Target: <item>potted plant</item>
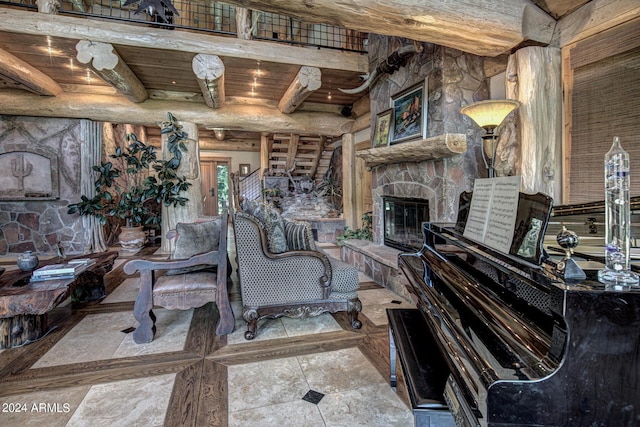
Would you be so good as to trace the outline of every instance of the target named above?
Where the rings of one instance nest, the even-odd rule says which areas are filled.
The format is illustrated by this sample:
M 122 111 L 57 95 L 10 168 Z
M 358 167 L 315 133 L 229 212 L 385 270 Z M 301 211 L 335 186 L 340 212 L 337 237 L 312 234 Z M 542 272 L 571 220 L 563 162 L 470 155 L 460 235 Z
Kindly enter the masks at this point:
M 362 215 L 362 219 L 363 227 L 353 230 L 345 226 L 344 233 L 336 238 L 338 246 L 344 246 L 344 240 L 353 239 L 367 240 L 371 241 L 373 240 L 372 221 L 372 212 L 367 212 Z
M 160 206 L 184 206 L 188 199 L 180 195 L 191 185 L 185 177 L 178 177 L 177 172 L 182 156 L 182 152 L 186 150 L 187 135 L 172 114 L 168 112 L 168 121 L 163 124 L 162 134 L 168 135 L 167 147 L 171 157 L 167 160 L 158 159 L 156 148 L 137 139 L 135 134 L 126 135 L 128 144 L 125 148 L 117 147 L 115 153 L 108 155 L 125 170 L 121 170 L 110 161 L 92 166 L 97 175 L 95 182 L 95 197 L 81 196 L 81 201 L 68 206 L 68 214 L 92 215 L 98 218 L 99 222 L 104 225 L 109 217 L 125 220 L 125 225 L 121 227 L 119 239 L 123 249 L 137 250 L 145 243 L 144 225 L 160 225 Z
M 278 187 L 272 187 L 268 188 L 263 188 L 263 195 L 266 201 L 278 208 L 281 208 L 281 201 L 283 194 L 282 190 Z
M 335 212 L 334 216 L 338 216 L 342 209 L 342 190 L 341 183 L 334 178 L 330 176 L 325 176 L 322 181 L 317 187 L 315 193 L 316 197 L 325 197 L 330 202 L 333 207 Z

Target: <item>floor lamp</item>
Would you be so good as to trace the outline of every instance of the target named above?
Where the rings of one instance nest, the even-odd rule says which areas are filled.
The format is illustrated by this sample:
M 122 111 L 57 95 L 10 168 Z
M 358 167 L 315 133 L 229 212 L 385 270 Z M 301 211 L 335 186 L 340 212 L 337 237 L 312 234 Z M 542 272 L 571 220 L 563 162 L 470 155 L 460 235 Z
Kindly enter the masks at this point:
M 466 115 L 472 119 L 481 127 L 485 130 L 485 134 L 482 136 L 483 144 L 482 156 L 490 178 L 494 178 L 494 165 L 498 135 L 494 132 L 496 127 L 500 125 L 508 114 L 520 105 L 519 101 L 511 100 L 486 100 L 471 104 L 461 108 L 460 112 Z

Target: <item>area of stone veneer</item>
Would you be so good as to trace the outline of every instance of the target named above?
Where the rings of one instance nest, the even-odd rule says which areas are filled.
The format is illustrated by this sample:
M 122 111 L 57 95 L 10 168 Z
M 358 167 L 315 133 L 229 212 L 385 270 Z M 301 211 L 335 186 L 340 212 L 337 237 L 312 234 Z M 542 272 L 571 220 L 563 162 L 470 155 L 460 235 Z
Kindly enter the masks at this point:
M 20 144 L 37 149 L 49 150 L 57 153 L 58 161 L 59 197 L 49 200 L 4 200 L 0 202 L 0 254 L 18 253 L 30 250 L 39 253 L 55 252 L 59 242 L 66 251 L 81 251 L 82 247 L 75 247 L 73 242 L 81 242 L 82 224 L 78 218 L 67 214 L 67 205 L 78 197 L 80 176 L 80 120 L 28 117 L 0 116 L 0 147 Z
M 388 289 L 410 301 L 412 292 L 410 284 L 402 272 L 398 269 L 397 258 L 401 251 L 396 249 L 361 240 L 345 240 L 341 249 L 341 260 L 355 267 L 378 284 Z
M 382 197 L 389 196 L 424 199 L 429 201 L 429 220 L 435 222 L 447 222 L 456 220 L 459 193 L 472 189 L 474 178 L 486 176 L 481 154 L 481 130 L 458 111 L 463 106 L 489 97 L 488 88 L 483 69 L 482 58 L 453 49 L 422 42 L 423 51 L 408 59 L 406 65 L 392 74 L 382 77 L 370 90 L 372 130 L 378 113 L 389 108 L 391 96 L 422 81 L 427 82 L 427 137 L 451 133 L 467 134 L 467 153 L 442 159 L 416 162 L 408 161 L 377 166 L 372 170 L 373 220 L 374 242 L 347 241 L 342 248 L 341 256 L 343 260 L 355 266 L 379 284 L 409 299 L 411 292 L 407 280 L 397 266 L 397 250 L 383 246 L 383 225 Z M 413 42 L 405 39 L 369 34 L 369 56 L 372 69 L 400 47 Z
M 487 98 L 489 94 L 482 64 L 483 58 L 445 47 L 422 42 L 423 51 L 409 58 L 405 66 L 395 72 L 380 79 L 370 90 L 372 122 L 378 113 L 387 109 L 392 96 L 421 81 L 426 81 L 428 90 L 427 103 L 427 137 L 450 133 L 467 134 L 467 153 L 442 159 L 417 162 L 405 162 L 378 166 L 373 169 L 372 189 L 373 195 L 373 226 L 374 242 L 381 244 L 383 235 L 382 196 L 390 196 L 425 199 L 429 201 L 429 221 L 443 222 L 456 220 L 458 194 L 472 188 L 474 179 L 486 175 L 480 151 L 480 129 L 458 111 L 462 106 Z M 413 42 L 402 38 L 369 35 L 369 58 L 373 65 L 379 63 L 400 47 Z

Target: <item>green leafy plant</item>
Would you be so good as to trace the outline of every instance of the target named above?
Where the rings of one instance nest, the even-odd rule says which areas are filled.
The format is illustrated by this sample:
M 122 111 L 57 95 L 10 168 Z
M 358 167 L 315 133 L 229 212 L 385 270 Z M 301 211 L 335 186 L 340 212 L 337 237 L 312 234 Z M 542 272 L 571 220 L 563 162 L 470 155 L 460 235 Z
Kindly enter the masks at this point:
M 185 143 L 188 135 L 172 114 L 168 112 L 168 121 L 163 124 L 162 134 L 167 135 L 167 148 L 172 158 L 166 160 L 158 159 L 156 148 L 137 139 L 135 134 L 126 135 L 128 146 L 124 148 L 118 147 L 109 157 L 119 162 L 125 170 L 121 170 L 110 161 L 92 167 L 97 174 L 95 184 L 95 196 L 90 198 L 82 194 L 80 202 L 68 205 L 68 214 L 94 215 L 102 224 L 106 224 L 107 216 L 126 220 L 126 226 L 160 224 L 161 218 L 157 206 L 161 204 L 168 206 L 184 206 L 188 199 L 180 195 L 191 185 L 184 176 L 180 177 L 176 174 L 182 158 L 182 153 L 187 151 Z M 118 184 L 117 177 L 123 177 L 126 185 Z
M 270 188 L 264 188 L 263 191 L 263 195 L 267 198 L 271 198 L 282 197 L 283 193 L 281 189 L 277 187 L 274 187 Z
M 268 188 L 264 188 L 263 191 L 262 190 L 265 201 L 270 203 L 277 208 L 281 210 L 282 206 L 281 200 L 283 195 L 283 191 L 278 187 L 272 187 Z
M 372 227 L 372 212 L 367 212 L 362 215 L 363 227 L 353 230 L 349 229 L 349 227 L 345 227 L 343 235 L 337 237 L 337 243 L 340 247 L 344 244 L 344 240 L 350 239 L 373 240 Z
M 327 197 L 334 208 L 338 211 L 342 211 L 342 188 L 340 182 L 331 177 L 324 177 L 321 183 L 317 187 L 315 193 L 317 197 Z

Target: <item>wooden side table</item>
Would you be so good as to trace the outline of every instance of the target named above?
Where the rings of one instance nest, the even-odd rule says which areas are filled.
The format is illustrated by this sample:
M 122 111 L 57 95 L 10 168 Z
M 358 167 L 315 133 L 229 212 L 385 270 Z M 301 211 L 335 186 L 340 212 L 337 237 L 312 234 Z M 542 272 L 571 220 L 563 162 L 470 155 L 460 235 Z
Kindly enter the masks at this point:
M 5 273 L 0 279 L 0 349 L 15 347 L 30 343 L 44 336 L 48 331 L 47 313 L 71 296 L 74 302 L 82 303 L 103 298 L 106 294 L 104 284 L 104 275 L 111 270 L 119 253 L 113 251 L 80 256 L 74 258 L 93 258 L 97 260 L 84 271 L 73 278 L 35 282 L 30 282 L 31 272 L 25 272 L 18 270 Z M 67 262 L 73 258 L 62 260 L 57 258 L 41 262 L 38 266 Z

